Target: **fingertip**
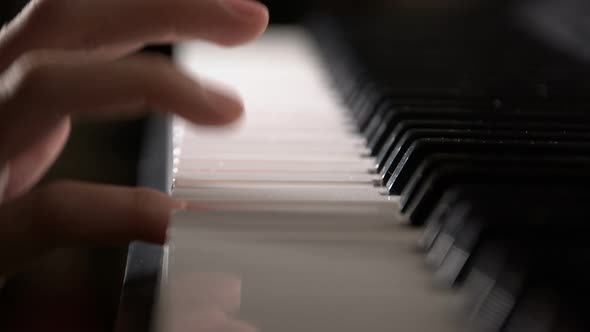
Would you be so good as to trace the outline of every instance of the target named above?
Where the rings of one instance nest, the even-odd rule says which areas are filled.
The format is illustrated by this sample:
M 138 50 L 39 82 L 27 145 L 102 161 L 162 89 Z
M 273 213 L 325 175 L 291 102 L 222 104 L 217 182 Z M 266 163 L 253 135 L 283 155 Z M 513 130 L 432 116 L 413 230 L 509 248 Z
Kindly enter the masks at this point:
M 129 215 L 135 216 L 130 222 L 132 226 L 129 230 L 125 240 L 138 240 L 161 244 L 165 243 L 170 222 L 175 211 L 186 209 L 186 202 L 175 199 L 164 193 L 156 190 L 145 188 L 134 188 L 129 198 L 133 199 L 133 203 L 127 203 L 127 207 L 136 210 Z
M 205 101 L 210 110 L 213 118 L 210 124 L 217 125 L 221 125 L 233 123 L 243 115 L 244 111 L 244 104 L 241 98 L 238 94 L 228 89 L 218 85 L 214 85 L 209 83 L 209 84 L 203 86 L 203 93 Z
M 215 89 L 208 89 L 206 92 L 206 99 L 208 104 L 214 109 L 216 113 L 223 121 L 232 122 L 243 114 L 244 106 L 242 100 L 239 98 Z
M 229 31 L 225 29 L 217 36 L 216 41 L 218 44 L 229 47 L 240 45 L 256 39 L 265 32 L 269 22 L 269 9 L 263 4 L 254 0 L 219 0 L 220 6 L 234 18 L 238 20 L 240 28 L 233 26 Z
M 243 20 L 248 22 L 257 21 L 263 15 L 268 12 L 267 7 L 263 4 L 257 1 L 251 0 L 219 0 L 219 2 L 224 9 L 229 13 L 238 19 Z
M 256 2 L 259 7 L 258 13 L 256 14 L 255 19 L 252 20 L 253 34 L 252 33 L 251 39 L 255 39 L 261 35 L 265 32 L 269 24 L 270 16 L 269 10 L 267 6 L 259 2 Z M 249 0 L 247 1 L 253 1 Z

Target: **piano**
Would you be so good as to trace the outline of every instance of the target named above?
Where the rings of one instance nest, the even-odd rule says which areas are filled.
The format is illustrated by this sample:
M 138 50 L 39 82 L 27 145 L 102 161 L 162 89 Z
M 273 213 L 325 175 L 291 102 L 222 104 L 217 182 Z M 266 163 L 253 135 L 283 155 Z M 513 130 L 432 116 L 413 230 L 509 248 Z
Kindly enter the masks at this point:
M 587 308 L 590 253 L 587 241 L 590 216 L 590 138 L 588 37 L 587 4 L 573 1 L 497 1 L 424 10 L 408 4 L 370 15 L 317 12 L 295 25 L 273 25 L 258 42 L 231 50 L 199 43 L 177 45 L 173 61 L 190 73 L 221 80 L 241 90 L 247 106 L 246 117 L 236 126 L 220 129 L 195 127 L 177 118 L 156 118 L 144 161 L 146 182 L 190 203 L 188 209 L 174 214 L 165 248 L 136 243 L 130 247 L 117 331 L 363 331 L 587 331 L 590 327 Z

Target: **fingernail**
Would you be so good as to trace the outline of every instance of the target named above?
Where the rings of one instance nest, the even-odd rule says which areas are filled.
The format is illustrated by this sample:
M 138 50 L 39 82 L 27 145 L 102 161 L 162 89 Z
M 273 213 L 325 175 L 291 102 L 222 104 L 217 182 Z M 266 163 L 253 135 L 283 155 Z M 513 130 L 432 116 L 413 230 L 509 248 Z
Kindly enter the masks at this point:
M 259 17 L 258 16 L 261 12 L 265 10 L 264 6 L 258 2 L 253 0 L 219 0 L 222 6 L 232 14 L 238 16 L 241 18 Z

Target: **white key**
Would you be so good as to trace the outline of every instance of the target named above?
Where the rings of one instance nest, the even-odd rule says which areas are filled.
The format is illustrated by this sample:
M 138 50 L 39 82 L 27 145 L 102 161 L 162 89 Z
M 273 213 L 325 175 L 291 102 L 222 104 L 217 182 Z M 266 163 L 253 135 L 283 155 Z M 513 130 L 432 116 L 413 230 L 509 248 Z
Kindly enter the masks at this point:
M 364 159 L 348 161 L 325 161 L 319 162 L 314 160 L 304 161 L 300 160 L 296 161 L 290 160 L 267 160 L 263 161 L 257 160 L 203 160 L 195 161 L 183 156 L 182 159 L 178 158 L 177 166 L 180 173 L 195 171 L 209 171 L 216 170 L 239 171 L 283 171 L 288 172 L 292 171 L 325 172 L 365 172 L 375 170 L 375 165 L 372 160 Z
M 326 201 L 350 203 L 357 202 L 373 202 L 381 204 L 397 204 L 397 196 L 384 196 L 377 193 L 371 187 L 364 185 L 345 185 L 341 186 L 335 185 L 330 186 L 325 184 L 305 185 L 284 184 L 276 183 L 271 185 L 258 183 L 240 186 L 239 183 L 226 182 L 218 183 L 212 182 L 212 185 L 208 187 L 204 184 L 198 186 L 182 187 L 177 185 L 174 189 L 173 196 L 183 199 L 224 201 L 225 200 L 258 201 L 271 203 L 274 201 L 295 201 L 299 202 Z
M 292 152 L 314 154 L 338 154 L 336 155 L 347 154 L 357 156 L 365 155 L 369 153 L 368 148 L 358 145 L 335 145 L 319 142 L 320 143 L 308 144 L 291 142 L 253 141 L 242 141 L 236 140 L 234 144 L 229 144 L 225 141 L 204 141 L 196 139 L 189 141 L 185 141 L 182 147 L 185 154 L 201 154 L 205 153 L 209 154 L 218 153 L 221 148 L 224 153 L 237 153 L 242 152 L 247 148 L 248 152 L 257 153 L 278 154 L 288 152 Z
M 432 288 L 430 274 L 419 265 L 420 257 L 412 249 L 419 232 L 413 229 L 396 227 L 389 219 L 377 214 L 368 214 L 361 217 L 338 213 L 326 214 L 279 212 L 216 211 L 214 212 L 180 213 L 173 218 L 165 261 L 166 267 L 160 294 L 157 331 L 176 332 L 186 321 L 206 314 L 207 307 L 198 293 L 207 288 L 211 307 L 220 296 L 234 296 L 235 306 L 228 311 L 229 317 L 246 322 L 263 331 L 298 332 L 356 332 L 360 331 L 389 332 L 395 330 L 410 332 L 438 331 L 461 332 L 463 327 L 451 320 L 453 293 Z M 219 285 L 237 285 L 230 289 Z M 200 305 L 186 305 L 198 300 Z
M 399 213 L 399 204 L 394 201 L 389 203 L 379 202 L 361 202 L 327 201 L 316 200 L 318 201 L 258 201 L 230 200 L 224 199 L 219 201 L 211 200 L 185 200 L 188 204 L 188 210 L 193 211 L 238 211 L 261 212 L 303 212 L 320 214 L 325 213 L 331 214 L 338 213 L 361 217 L 370 214 L 389 216 L 392 223 L 397 223 L 408 224 L 407 220 Z
M 387 196 L 383 189 L 373 186 L 375 159 L 367 156 L 366 139 L 356 131 L 354 123 L 331 87 L 311 42 L 302 30 L 271 30 L 258 41 L 232 50 L 199 43 L 183 44 L 176 54 L 176 62 L 190 74 L 223 79 L 239 90 L 244 99 L 247 113 L 239 124 L 221 129 L 194 126 L 176 118 L 173 127 L 174 183 L 172 196 L 190 203 L 187 211 L 175 214 L 169 231 L 158 306 L 156 332 L 179 332 L 185 330 L 187 322 L 207 325 L 208 308 L 227 309 L 228 318 L 245 321 L 263 331 L 291 332 L 405 331 L 466 331 L 452 320 L 456 301 L 454 294 L 431 288 L 432 278 L 413 249 L 421 231 L 398 225 L 407 221 L 399 214 L 399 196 Z M 215 288 L 230 280 L 229 288 Z
M 276 154 L 271 156 L 261 152 L 255 153 L 249 153 L 245 152 L 237 153 L 225 153 L 222 151 L 217 152 L 219 153 L 204 155 L 192 155 L 186 159 L 191 162 L 212 161 L 210 160 L 243 161 L 287 161 L 330 162 L 353 162 L 361 159 L 361 156 L 351 155 L 315 155 L 308 153 L 292 153 L 284 152 L 280 154 Z M 364 162 L 367 166 L 371 165 L 375 165 L 374 159 L 367 158 Z
M 279 143 L 284 142 L 298 143 L 303 144 L 307 142 L 312 143 L 326 144 L 353 145 L 365 144 L 366 140 L 362 137 L 339 132 L 328 133 L 324 132 L 320 133 L 309 134 L 298 132 L 291 132 L 284 130 L 280 130 L 276 129 L 265 129 L 263 132 L 258 129 L 248 132 L 244 129 L 239 131 L 229 132 L 220 131 L 216 132 L 200 133 L 196 131 L 185 136 L 185 140 L 195 140 L 203 142 L 210 141 L 214 143 L 226 142 L 229 144 L 232 142 L 243 142 L 247 141 L 256 142 L 275 142 Z
M 377 175 L 366 173 L 331 173 L 309 172 L 278 172 L 274 171 L 262 172 L 254 172 L 250 171 L 240 172 L 223 172 L 216 171 L 212 172 L 185 172 L 180 176 L 175 177 L 177 186 L 198 186 L 200 183 L 208 181 L 219 182 L 239 182 L 243 181 L 250 182 L 284 182 L 288 183 L 295 182 L 322 183 L 360 183 L 371 184 L 377 180 Z

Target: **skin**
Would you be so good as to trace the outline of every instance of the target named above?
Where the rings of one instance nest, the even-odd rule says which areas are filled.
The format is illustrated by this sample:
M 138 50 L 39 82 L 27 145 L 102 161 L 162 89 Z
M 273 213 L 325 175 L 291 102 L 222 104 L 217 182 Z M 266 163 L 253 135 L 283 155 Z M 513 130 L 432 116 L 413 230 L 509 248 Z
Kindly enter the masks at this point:
M 133 55 L 134 51 L 147 44 L 199 39 L 227 46 L 234 46 L 253 40 L 263 33 L 268 23 L 268 12 L 265 6 L 250 0 L 33 0 L 16 19 L 3 29 L 0 35 L 0 181 L 0 277 L 9 275 L 34 258 L 58 247 L 109 245 L 118 245 L 138 240 L 160 243 L 164 241 L 169 215 L 175 209 L 183 208 L 184 204 L 156 191 L 139 188 L 128 188 L 76 182 L 61 182 L 38 188 L 33 187 L 59 155 L 68 137 L 72 118 L 79 116 L 111 119 L 139 115 L 148 108 L 177 114 L 199 125 L 217 126 L 229 124 L 239 118 L 244 110 L 241 100 L 233 94 L 185 75 L 167 60 L 156 56 Z

